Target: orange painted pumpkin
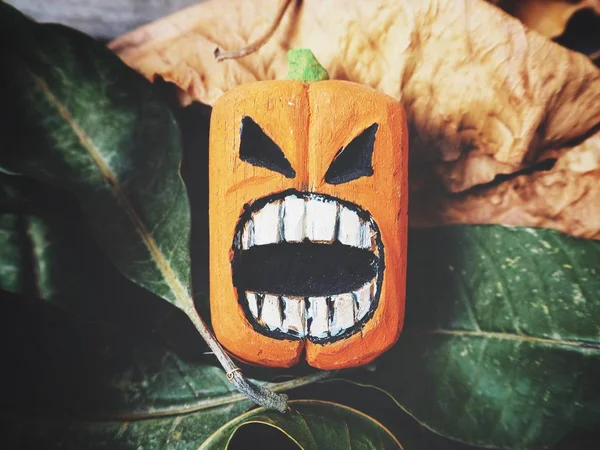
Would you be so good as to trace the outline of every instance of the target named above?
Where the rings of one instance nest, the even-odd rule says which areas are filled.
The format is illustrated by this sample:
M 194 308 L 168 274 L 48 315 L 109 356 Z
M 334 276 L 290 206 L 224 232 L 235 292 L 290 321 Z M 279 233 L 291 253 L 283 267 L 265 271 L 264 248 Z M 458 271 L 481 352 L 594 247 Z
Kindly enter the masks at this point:
M 403 325 L 405 293 L 407 216 L 407 131 L 404 111 L 397 101 L 370 88 L 350 82 L 333 80 L 304 83 L 292 79 L 244 84 L 225 94 L 214 105 L 211 119 L 209 169 L 210 263 L 210 293 L 212 324 L 218 340 L 239 359 L 252 364 L 286 367 L 296 364 L 303 354 L 309 364 L 322 370 L 351 367 L 369 363 L 397 341 Z

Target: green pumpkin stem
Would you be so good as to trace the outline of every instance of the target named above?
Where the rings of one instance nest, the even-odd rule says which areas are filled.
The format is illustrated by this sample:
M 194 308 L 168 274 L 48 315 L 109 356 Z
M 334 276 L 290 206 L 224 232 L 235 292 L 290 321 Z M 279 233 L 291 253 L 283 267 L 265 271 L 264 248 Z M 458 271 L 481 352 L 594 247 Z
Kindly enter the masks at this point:
M 329 76 L 326 70 L 318 61 L 310 49 L 293 49 L 288 51 L 287 57 L 289 68 L 287 79 L 291 79 L 303 82 L 311 82 L 315 81 L 328 80 Z

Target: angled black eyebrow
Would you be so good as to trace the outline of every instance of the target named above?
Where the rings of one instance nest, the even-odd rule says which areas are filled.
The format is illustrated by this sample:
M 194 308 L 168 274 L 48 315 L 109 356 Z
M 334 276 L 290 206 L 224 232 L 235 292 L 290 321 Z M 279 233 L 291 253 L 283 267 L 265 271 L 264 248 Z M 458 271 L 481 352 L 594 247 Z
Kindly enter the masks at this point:
M 326 183 L 334 185 L 345 183 L 361 177 L 369 176 L 373 175 L 372 158 L 376 134 L 378 127 L 378 123 L 373 123 L 352 140 L 347 146 L 340 149 L 327 171 L 324 178 Z
M 242 160 L 256 166 L 263 167 L 281 174 L 288 178 L 294 178 L 296 173 L 280 148 L 262 129 L 249 115 L 242 118 L 240 129 L 240 142 L 239 155 Z

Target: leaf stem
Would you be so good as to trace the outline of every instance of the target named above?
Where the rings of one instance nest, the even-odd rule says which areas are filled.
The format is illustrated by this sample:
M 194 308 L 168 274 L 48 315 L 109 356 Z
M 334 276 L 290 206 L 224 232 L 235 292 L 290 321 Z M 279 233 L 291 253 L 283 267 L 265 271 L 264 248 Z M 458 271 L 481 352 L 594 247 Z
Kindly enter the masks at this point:
M 206 342 L 226 372 L 229 379 L 239 392 L 244 394 L 255 403 L 268 409 L 276 410 L 282 413 L 288 412 L 289 408 L 287 402 L 288 396 L 284 394 L 278 394 L 264 387 L 251 382 L 245 378 L 243 374 L 213 335 L 197 312 L 193 304 L 189 305 L 184 305 L 183 310 L 190 319 L 202 337 Z
M 270 39 L 280 23 L 288 7 L 292 0 L 284 0 L 281 4 L 275 19 L 266 32 L 255 41 L 243 48 L 238 50 L 225 52 L 222 51 L 217 47 L 214 52 L 215 59 L 219 62 L 229 59 L 235 59 L 243 57 L 255 52 L 258 50 Z

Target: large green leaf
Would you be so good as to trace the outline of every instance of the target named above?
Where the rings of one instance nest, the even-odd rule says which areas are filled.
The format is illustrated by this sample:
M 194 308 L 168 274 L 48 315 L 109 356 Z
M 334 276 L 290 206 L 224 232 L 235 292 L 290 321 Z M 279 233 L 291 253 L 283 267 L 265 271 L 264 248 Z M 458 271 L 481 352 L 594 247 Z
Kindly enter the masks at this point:
M 8 5 L 0 3 L 0 26 L 2 42 L 2 122 L 3 148 L 0 164 L 12 172 L 22 173 L 71 192 L 77 197 L 92 231 L 113 262 L 131 279 L 180 307 L 190 308 L 189 208 L 185 188 L 179 174 L 181 155 L 179 131 L 173 117 L 144 78 L 127 67 L 103 45 L 76 31 L 57 25 L 39 25 L 30 21 Z
M 290 439 L 299 449 L 310 450 L 329 449 L 333 450 L 360 449 L 402 449 L 401 443 L 384 427 L 372 418 L 354 409 L 336 403 L 314 400 L 296 400 L 289 403 L 292 411 L 284 415 L 259 408 L 237 417 L 219 429 L 203 443 L 200 449 L 205 450 L 217 449 L 254 448 L 264 443 L 245 440 L 245 446 L 237 445 L 230 445 L 235 438 L 236 433 L 240 433 L 244 427 L 260 425 L 274 427 Z
M 421 423 L 439 433 L 467 443 L 490 447 L 514 448 L 538 448 L 552 445 L 579 428 L 592 428 L 600 425 L 600 254 L 600 242 L 577 239 L 550 230 L 493 226 L 456 226 L 431 230 L 412 230 L 409 239 L 409 281 L 405 329 L 397 345 L 376 363 L 376 369 L 354 379 L 384 390 Z
M 174 304 L 185 312 L 231 377 L 232 383 L 256 402 L 282 411 L 286 409 L 285 398 L 247 382 L 196 312 L 192 298 L 190 276 L 190 215 L 187 195 L 179 171 L 182 156 L 179 130 L 170 111 L 143 77 L 129 68 L 105 47 L 84 34 L 62 26 L 36 24 L 5 3 L 0 3 L 0 37 L 5 44 L 0 49 L 3 63 L 0 83 L 3 93 L 1 131 L 8 141 L 0 158 L 0 165 L 12 173 L 21 173 L 70 192 L 77 197 L 90 229 L 110 259 L 127 277 Z

